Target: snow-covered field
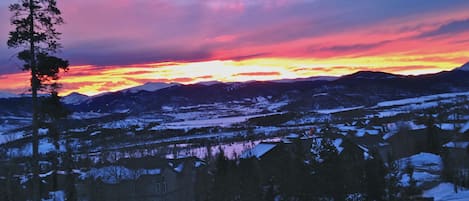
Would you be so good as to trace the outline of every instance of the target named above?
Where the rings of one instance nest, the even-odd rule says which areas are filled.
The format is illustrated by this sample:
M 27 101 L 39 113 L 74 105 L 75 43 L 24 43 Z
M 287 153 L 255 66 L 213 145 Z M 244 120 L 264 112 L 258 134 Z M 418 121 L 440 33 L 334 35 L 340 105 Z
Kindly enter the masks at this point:
M 233 125 L 237 123 L 241 123 L 246 121 L 251 118 L 261 117 L 266 116 L 278 114 L 282 114 L 280 113 L 270 113 L 268 114 L 263 114 L 243 116 L 228 117 L 208 119 L 198 120 L 191 120 L 178 122 L 164 123 L 154 127 L 150 129 L 152 130 L 171 129 L 189 129 L 193 128 L 214 127 L 228 127 Z
M 449 183 L 440 183 L 439 185 L 431 189 L 424 191 L 423 194 L 424 197 L 433 197 L 435 201 L 469 201 L 469 189 L 467 189 L 460 187 L 453 185 L 455 184 Z M 454 191 L 456 190 L 457 192 Z
M 429 153 L 421 153 L 405 158 L 398 160 L 399 167 L 402 172 L 401 184 L 408 187 L 410 180 L 410 175 L 406 171 L 409 165 L 413 168 L 413 173 L 412 178 L 417 182 L 417 186 L 422 186 L 429 183 L 436 182 L 441 182 L 440 178 L 441 172 L 443 168 L 443 163 L 441 157 L 437 155 Z

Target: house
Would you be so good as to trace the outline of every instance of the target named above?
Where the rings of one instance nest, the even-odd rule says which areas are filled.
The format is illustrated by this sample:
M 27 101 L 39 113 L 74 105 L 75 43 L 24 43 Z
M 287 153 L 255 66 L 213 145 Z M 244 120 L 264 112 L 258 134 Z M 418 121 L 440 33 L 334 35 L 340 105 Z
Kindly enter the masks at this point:
M 445 164 L 445 167 L 449 169 L 451 171 L 465 171 L 469 172 L 469 136 L 465 134 L 455 137 L 455 139 L 443 145 L 443 151 L 442 151 Z
M 356 137 L 350 138 L 354 143 L 369 150 L 373 153 L 378 154 L 379 154 L 379 156 L 384 162 L 388 162 L 389 161 L 389 157 L 391 154 L 392 149 L 391 148 L 391 144 L 385 141 L 382 136 L 378 135 L 366 135 L 362 137 Z
M 320 147 L 323 139 L 330 139 L 333 145 L 338 152 L 339 159 L 343 165 L 344 171 L 349 172 L 354 172 L 363 170 L 365 166 L 365 161 L 372 158 L 367 147 L 358 145 L 351 140 L 341 135 L 330 134 L 312 137 L 308 136 L 294 135 L 290 134 L 283 139 L 277 142 L 262 142 L 251 149 L 247 150 L 241 154 L 241 159 L 257 159 L 263 171 L 263 175 L 266 176 L 265 180 L 270 179 L 269 175 L 279 175 L 292 159 L 300 157 L 301 160 L 307 161 L 317 156 L 317 148 Z M 346 174 L 344 179 L 350 188 L 348 189 L 353 189 L 353 186 L 360 187 L 359 179 L 355 178 L 360 175 Z M 321 160 L 320 158 L 316 158 L 316 160 Z
M 391 145 L 391 155 L 393 159 L 396 159 L 410 156 L 422 152 L 431 152 L 431 140 L 429 136 L 429 132 L 427 128 L 419 128 L 421 129 L 409 130 L 405 129 L 398 131 L 392 131 L 384 135 L 383 138 L 385 141 Z M 453 138 L 453 134 L 447 131 L 444 131 L 434 126 L 433 130 L 435 138 L 438 147 L 448 142 Z
M 153 201 L 165 200 L 166 201 L 181 201 L 190 200 L 195 197 L 195 186 L 197 173 L 203 170 L 204 166 L 204 162 L 197 158 L 192 157 L 177 159 L 165 159 L 150 157 L 141 158 L 123 159 L 118 161 L 114 164 L 108 164 L 104 166 L 90 169 L 81 178 L 77 187 L 78 200 L 106 200 L 113 201 L 124 200 Z

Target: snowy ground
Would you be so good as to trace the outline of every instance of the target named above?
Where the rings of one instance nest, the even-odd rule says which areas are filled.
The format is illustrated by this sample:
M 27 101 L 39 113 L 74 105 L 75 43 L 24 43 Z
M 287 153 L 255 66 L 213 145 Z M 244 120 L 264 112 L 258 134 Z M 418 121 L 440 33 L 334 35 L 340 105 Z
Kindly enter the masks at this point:
M 266 116 L 278 114 L 282 114 L 280 113 L 270 113 L 268 114 L 260 114 L 256 115 L 240 116 L 233 117 L 215 118 L 211 119 L 195 120 L 190 120 L 178 122 L 165 123 L 151 128 L 151 130 L 172 129 L 187 129 L 209 127 L 228 127 L 234 125 L 232 124 L 240 123 L 244 122 L 251 118 L 261 117 Z
M 439 185 L 433 188 L 423 192 L 423 196 L 426 197 L 433 197 L 435 201 L 468 201 L 469 199 L 469 189 L 467 189 L 459 187 L 455 187 L 454 184 L 450 183 L 440 183 Z M 457 192 L 454 191 L 457 189 Z
M 417 181 L 417 186 L 421 187 L 425 185 L 440 181 L 440 176 L 443 166 L 442 160 L 440 156 L 435 154 L 427 153 L 420 153 L 415 155 L 405 158 L 398 160 L 399 167 L 403 174 L 401 179 L 401 183 L 405 186 L 409 185 L 410 178 L 409 174 L 405 173 L 405 170 L 409 164 L 414 168 L 413 177 Z

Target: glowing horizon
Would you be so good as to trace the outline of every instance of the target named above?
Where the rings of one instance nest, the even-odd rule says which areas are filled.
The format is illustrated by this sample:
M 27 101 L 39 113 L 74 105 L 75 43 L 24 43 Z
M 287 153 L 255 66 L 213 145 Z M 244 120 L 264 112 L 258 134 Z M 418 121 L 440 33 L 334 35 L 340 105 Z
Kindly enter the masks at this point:
M 434 73 L 446 70 L 450 70 L 463 64 L 443 62 L 438 66 L 415 66 L 415 68 L 409 68 L 409 66 L 387 66 L 385 65 L 361 66 L 359 62 L 354 65 L 344 66 L 333 66 L 338 61 L 325 61 L 319 65 L 309 66 L 307 60 L 278 59 L 272 58 L 267 59 L 255 59 L 243 61 L 231 61 L 233 60 L 184 63 L 172 63 L 167 66 L 161 63 L 136 65 L 124 67 L 116 66 L 108 66 L 105 70 L 97 71 L 92 71 L 100 66 L 71 66 L 73 70 L 66 73 L 62 73 L 62 78 L 60 82 L 63 86 L 60 91 L 60 95 L 66 95 L 70 93 L 75 92 L 91 96 L 107 92 L 113 92 L 140 85 L 150 82 L 191 84 L 211 81 L 230 82 L 263 81 L 286 79 L 305 78 L 317 76 L 341 76 L 360 71 L 378 71 L 403 75 L 414 75 Z M 24 93 L 29 89 L 28 84 L 29 76 L 29 72 L 21 72 L 12 74 L 0 75 L 0 82 L 3 83 L 13 81 L 8 87 L 0 86 L 0 91 L 5 91 L 15 93 Z M 305 66 L 300 68 L 291 68 L 278 66 L 266 68 L 265 65 L 289 63 L 294 63 L 300 66 Z M 177 68 L 182 70 L 178 73 L 166 74 L 167 68 Z M 222 67 L 222 71 L 213 72 L 210 67 L 214 65 L 218 67 Z M 83 75 L 83 71 L 92 73 Z M 257 63 L 257 65 L 251 64 L 249 63 Z M 194 77 L 187 77 L 190 75 Z

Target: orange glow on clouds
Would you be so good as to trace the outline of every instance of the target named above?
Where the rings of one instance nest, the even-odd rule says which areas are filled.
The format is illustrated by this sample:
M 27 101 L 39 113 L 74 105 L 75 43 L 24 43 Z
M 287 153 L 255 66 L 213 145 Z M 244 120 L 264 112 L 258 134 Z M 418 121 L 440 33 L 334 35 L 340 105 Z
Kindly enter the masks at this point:
M 62 74 L 62 84 L 61 95 L 76 92 L 93 95 L 109 91 L 116 91 L 150 82 L 176 82 L 186 84 L 215 80 L 225 82 L 257 80 L 270 80 L 288 78 L 301 78 L 313 76 L 339 76 L 363 70 L 385 72 L 409 75 L 432 73 L 455 68 L 469 61 L 469 29 L 462 25 L 469 24 L 469 15 L 465 7 L 446 10 L 435 9 L 431 12 L 414 13 L 403 16 L 396 16 L 366 23 L 358 23 L 351 28 L 342 30 L 341 27 L 349 25 L 348 18 L 359 17 L 363 21 L 369 20 L 366 13 L 354 13 L 337 26 L 330 26 L 320 20 L 314 21 L 304 20 L 314 18 L 306 15 L 295 18 L 288 15 L 283 18 L 275 18 L 278 11 L 294 1 L 277 1 L 269 6 L 259 5 L 248 7 L 258 1 L 238 1 L 231 3 L 217 1 L 207 4 L 210 9 L 200 13 L 208 14 L 193 18 L 201 21 L 178 21 L 179 18 L 186 20 L 192 18 L 185 9 L 178 9 L 178 5 L 148 1 L 162 9 L 162 13 L 150 11 L 148 15 L 156 13 L 151 19 L 153 23 L 162 23 L 155 32 L 150 31 L 146 22 L 138 29 L 139 18 L 127 23 L 136 27 L 122 30 L 121 24 L 118 27 L 119 31 L 94 33 L 103 28 L 102 24 L 108 23 L 107 18 L 96 18 L 103 21 L 94 25 L 78 14 L 71 16 L 71 20 L 88 28 L 73 29 L 69 34 L 75 37 L 89 35 L 89 43 L 84 45 L 86 51 L 101 46 L 93 44 L 103 40 L 103 52 L 119 49 L 116 54 L 124 50 L 136 51 L 135 55 L 128 55 L 129 58 L 142 56 L 142 62 L 123 62 L 131 65 L 91 65 L 71 66 L 69 72 Z M 0 75 L 0 90 L 21 93 L 27 92 L 29 81 L 28 72 Z M 260 12 L 273 18 L 272 23 L 264 26 L 267 20 L 259 16 L 259 23 L 255 19 L 239 17 L 245 12 Z M 68 14 L 79 13 L 79 9 L 74 8 L 82 1 L 71 1 Z M 116 59 L 117 55 L 85 55 L 92 57 Z M 121 12 L 110 10 L 109 16 L 121 16 Z M 76 49 L 65 47 L 64 52 L 77 50 L 84 47 L 76 45 Z M 332 14 L 329 19 L 333 25 L 336 20 Z M 392 1 L 369 1 L 387 4 Z M 112 38 L 118 38 L 119 43 L 113 43 Z M 152 57 L 154 52 L 160 53 L 164 56 L 159 55 Z M 149 53 L 150 59 L 140 53 Z M 124 43 L 127 38 L 133 39 L 128 43 Z M 224 13 L 223 18 L 214 19 Z M 317 34 L 311 27 L 319 29 Z M 323 4 L 329 1 L 316 1 Z M 164 18 L 167 14 L 173 18 Z M 134 44 L 138 47 L 126 47 Z M 125 11 L 128 6 L 121 6 Z M 108 4 L 100 2 L 107 8 Z M 169 20 L 175 24 L 165 23 Z M 319 14 L 316 18 L 323 19 Z M 241 24 L 246 24 L 243 30 Z M 114 21 L 115 17 L 108 17 Z M 152 49 L 152 45 L 159 48 Z M 149 50 L 140 52 L 140 49 Z M 188 30 L 178 30 L 184 28 Z
M 432 73 L 444 70 L 450 70 L 455 67 L 461 65 L 460 59 L 469 52 L 461 52 L 461 54 L 450 53 L 442 55 L 413 56 L 399 55 L 393 55 L 386 57 L 358 57 L 327 59 L 287 58 L 261 58 L 238 61 L 228 60 L 217 60 L 201 62 L 179 63 L 161 63 L 125 66 L 109 66 L 105 67 L 91 66 L 71 66 L 69 72 L 63 73 L 60 81 L 63 85 L 61 96 L 73 92 L 77 92 L 89 95 L 94 95 L 109 91 L 116 91 L 150 82 L 176 82 L 186 84 L 215 80 L 226 82 L 257 80 L 270 80 L 288 78 L 296 78 L 327 75 L 338 76 L 364 70 L 382 71 L 403 74 L 417 74 Z M 0 76 L 0 82 L 5 84 L 0 86 L 0 90 L 16 92 L 27 92 L 29 73 L 23 73 L 9 74 Z M 437 60 L 437 56 L 455 59 Z

